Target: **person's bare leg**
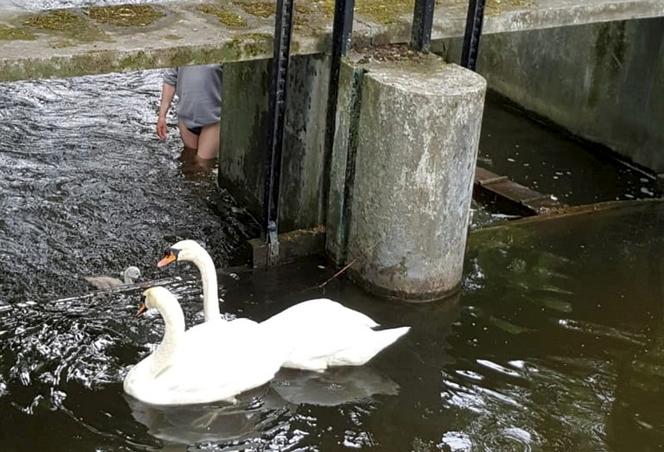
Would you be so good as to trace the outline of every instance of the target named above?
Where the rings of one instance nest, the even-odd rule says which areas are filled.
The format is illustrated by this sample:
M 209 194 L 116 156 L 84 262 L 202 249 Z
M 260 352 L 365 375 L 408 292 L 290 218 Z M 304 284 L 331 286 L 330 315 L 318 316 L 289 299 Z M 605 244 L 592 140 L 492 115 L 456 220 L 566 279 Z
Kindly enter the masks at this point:
M 199 159 L 204 161 L 216 159 L 219 151 L 220 131 L 220 123 L 218 122 L 203 127 L 198 142 L 198 150 L 197 155 Z
M 196 150 L 199 146 L 199 138 L 200 137 L 188 130 L 184 123 L 180 122 L 179 121 L 178 126 L 180 133 L 181 139 L 185 147 L 186 148 Z

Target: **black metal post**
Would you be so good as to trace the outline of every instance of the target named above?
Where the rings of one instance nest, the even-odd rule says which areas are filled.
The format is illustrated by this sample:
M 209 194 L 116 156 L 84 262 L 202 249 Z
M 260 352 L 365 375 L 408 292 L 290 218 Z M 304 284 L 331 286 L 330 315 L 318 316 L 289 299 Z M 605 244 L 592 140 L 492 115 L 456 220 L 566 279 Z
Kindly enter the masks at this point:
M 469 69 L 475 71 L 476 67 L 480 41 L 482 30 L 485 5 L 485 0 L 469 0 L 469 6 L 467 15 L 467 19 L 464 37 L 461 62 L 461 66 Z
M 271 71 L 269 99 L 269 115 L 268 146 L 264 174 L 264 188 L 263 205 L 264 225 L 266 232 L 266 240 L 269 246 L 269 263 L 279 255 L 277 235 L 278 229 L 278 203 L 281 162 L 287 93 L 287 89 L 289 58 L 292 30 L 292 24 L 294 0 L 278 0 L 275 21 L 274 48 Z
M 323 199 L 324 212 L 327 212 L 329 189 L 332 151 L 336 126 L 336 111 L 339 88 L 339 84 L 340 66 L 342 57 L 346 55 L 351 45 L 352 30 L 354 15 L 354 8 L 355 0 L 335 0 L 335 12 L 333 24 L 332 47 L 332 51 L 330 65 L 330 73 L 327 104 L 324 166 Z
M 413 18 L 411 34 L 411 47 L 421 52 L 430 52 L 431 41 L 435 0 L 415 0 L 414 14 Z

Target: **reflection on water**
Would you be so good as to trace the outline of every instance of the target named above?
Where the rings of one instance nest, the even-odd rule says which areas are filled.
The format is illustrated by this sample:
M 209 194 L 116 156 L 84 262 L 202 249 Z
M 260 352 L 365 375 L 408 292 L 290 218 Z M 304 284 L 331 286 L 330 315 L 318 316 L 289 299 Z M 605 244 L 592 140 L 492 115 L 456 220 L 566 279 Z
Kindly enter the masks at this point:
M 378 397 L 368 412 L 354 409 L 339 411 L 309 407 L 318 425 L 300 444 L 324 449 L 361 444 L 383 450 L 646 450 L 663 445 L 664 423 L 657 413 L 664 400 L 663 355 L 664 329 L 663 303 L 664 204 L 648 204 L 589 216 L 571 217 L 552 222 L 480 232 L 471 239 L 463 291 L 458 299 L 439 304 L 417 306 L 389 303 L 371 298 L 346 283 L 329 288 L 325 294 L 364 311 L 386 325 L 409 324 L 414 327 L 410 334 L 372 363 L 399 386 L 398 396 Z M 303 264 L 269 277 L 242 274 L 239 281 L 227 281 L 227 308 L 243 308 L 250 317 L 262 319 L 301 298 L 316 296 L 315 283 L 327 278 L 324 272 Z M 333 427 L 329 435 L 323 426 Z
M 162 407 L 148 405 L 126 396 L 134 418 L 147 427 L 151 435 L 162 440 L 182 444 L 209 442 L 223 443 L 244 441 L 255 446 L 266 441 L 262 434 L 276 429 L 287 430 L 290 423 L 297 415 L 298 405 L 311 405 L 332 407 L 360 403 L 380 395 L 398 395 L 398 385 L 369 366 L 359 368 L 341 368 L 319 373 L 284 370 L 280 372 L 270 384 L 241 395 L 236 406 L 222 403 L 186 406 Z M 309 433 L 302 431 L 298 436 L 302 437 Z M 297 437 L 288 441 L 300 442 Z
M 283 371 L 270 384 L 242 396 L 238 405 L 213 404 L 185 407 L 150 407 L 124 396 L 120 382 L 130 366 L 143 358 L 162 337 L 162 322 L 133 319 L 141 288 L 126 288 L 90 293 L 81 276 L 116 273 L 130 264 L 138 265 L 149 280 L 157 276 L 181 298 L 188 326 L 201 321 L 201 290 L 197 273 L 187 268 L 156 274 L 153 265 L 163 247 L 181 236 L 204 240 L 221 267 L 250 233 L 240 212 L 214 184 L 214 175 L 205 176 L 184 167 L 176 139 L 164 145 L 153 136 L 154 114 L 159 88 L 159 75 L 150 72 L 61 81 L 2 85 L 0 104 L 0 193 L 2 249 L 0 267 L 0 451 L 64 450 L 331 450 L 372 447 L 377 450 L 652 450 L 664 445 L 664 422 L 660 413 L 664 400 L 664 260 L 664 205 L 653 203 L 549 222 L 476 232 L 470 240 L 462 294 L 446 302 L 421 305 L 399 304 L 373 298 L 337 279 L 319 291 L 317 285 L 332 275 L 317 262 L 304 262 L 269 272 L 221 273 L 226 314 L 262 320 L 301 300 L 325 295 L 365 312 L 386 326 L 412 325 L 412 331 L 365 367 L 317 373 Z
M 479 165 L 542 193 L 553 195 L 564 204 L 575 205 L 617 200 L 653 198 L 658 195 L 655 178 L 618 162 L 610 156 L 608 149 L 599 149 L 573 137 L 566 136 L 529 117 L 511 102 L 491 91 L 487 94 L 478 161 Z

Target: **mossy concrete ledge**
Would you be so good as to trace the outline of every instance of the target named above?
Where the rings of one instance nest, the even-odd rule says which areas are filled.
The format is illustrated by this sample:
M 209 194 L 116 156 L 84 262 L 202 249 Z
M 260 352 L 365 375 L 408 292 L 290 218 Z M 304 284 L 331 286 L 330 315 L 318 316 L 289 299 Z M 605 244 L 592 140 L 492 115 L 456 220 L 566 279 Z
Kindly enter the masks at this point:
M 328 58 L 322 55 L 292 57 L 290 65 L 280 182 L 279 231 L 284 232 L 315 227 L 323 222 L 323 199 L 321 191 L 323 180 L 326 96 L 330 69 Z M 218 179 L 220 185 L 230 191 L 236 199 L 248 208 L 257 218 L 261 218 L 265 154 L 267 148 L 268 92 L 270 66 L 266 60 L 233 63 L 225 65 L 222 99 L 221 138 Z
M 0 8 L 0 81 L 80 75 L 180 65 L 231 62 L 268 58 L 272 56 L 271 42 L 255 44 L 257 36 L 273 35 L 275 0 L 203 0 L 184 2 L 172 2 L 30 12 Z M 509 32 L 611 21 L 664 16 L 664 0 L 488 0 L 484 33 Z M 357 0 L 353 42 L 359 46 L 407 42 L 410 37 L 410 23 L 412 19 L 412 0 Z M 329 52 L 334 0 L 311 0 L 296 6 L 295 25 L 292 53 L 302 55 Z M 433 39 L 438 39 L 462 36 L 465 24 L 467 0 L 438 0 L 434 20 Z
M 337 122 L 351 132 L 338 133 L 333 155 L 333 160 L 346 159 L 345 165 L 332 165 L 332 191 L 351 193 L 345 196 L 348 214 L 340 220 L 348 224 L 328 228 L 328 241 L 338 240 L 340 227 L 348 231 L 344 261 L 349 263 L 356 260 L 350 271 L 351 277 L 370 291 L 385 296 L 416 301 L 439 299 L 451 294 L 458 288 L 461 281 L 474 172 L 477 155 L 486 84 L 482 76 L 452 64 L 445 64 L 441 58 L 388 51 L 347 62 L 342 81 L 353 83 L 354 90 L 361 90 L 350 103 L 346 94 L 341 95 L 339 116 L 348 116 L 349 120 Z M 362 70 L 361 82 L 357 84 L 351 74 L 358 74 L 358 67 Z M 335 221 L 336 208 L 330 210 L 328 221 Z M 327 250 L 339 250 L 344 244 L 332 246 L 328 243 Z M 356 156 L 349 158 L 343 154 L 354 149 Z M 338 203 L 338 196 L 330 196 L 330 203 Z M 336 177 L 335 171 L 343 171 L 346 177 Z M 344 144 L 344 137 L 351 141 L 351 145 Z M 353 171 L 348 172 L 348 165 L 354 165 Z M 339 187 L 342 179 L 347 186 Z

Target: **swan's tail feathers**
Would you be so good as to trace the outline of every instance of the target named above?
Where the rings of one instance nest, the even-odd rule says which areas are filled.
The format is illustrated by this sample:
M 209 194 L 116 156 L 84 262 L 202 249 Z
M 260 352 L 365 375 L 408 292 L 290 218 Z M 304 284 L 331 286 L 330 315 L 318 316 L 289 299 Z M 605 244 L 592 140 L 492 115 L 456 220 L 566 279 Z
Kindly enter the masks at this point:
M 410 331 L 411 327 L 402 327 L 389 329 L 385 330 L 375 331 L 376 337 L 382 345 L 381 349 L 379 351 L 397 341 L 401 337 Z
M 332 366 L 343 366 L 347 365 L 356 366 L 364 365 L 377 354 L 395 342 L 409 331 L 411 327 L 400 327 L 391 329 L 376 331 L 370 330 L 367 335 L 363 340 L 358 341 L 358 344 L 348 349 L 338 352 L 328 364 Z

